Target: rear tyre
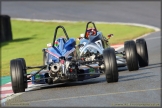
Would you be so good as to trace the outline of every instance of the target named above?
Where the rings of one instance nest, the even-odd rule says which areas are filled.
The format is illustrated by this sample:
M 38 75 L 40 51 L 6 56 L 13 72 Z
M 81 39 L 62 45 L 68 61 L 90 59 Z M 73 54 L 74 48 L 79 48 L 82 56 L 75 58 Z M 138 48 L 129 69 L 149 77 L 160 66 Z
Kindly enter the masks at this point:
M 103 56 L 105 68 L 105 73 L 107 82 L 109 83 L 114 82 L 118 82 L 118 75 L 119 77 L 118 71 L 116 59 L 115 52 L 114 48 L 108 48 L 103 51 Z
M 149 59 L 148 54 L 147 45 L 145 39 L 141 38 L 142 39 L 137 39 L 136 41 L 137 55 L 138 53 L 139 66 L 142 67 L 148 66 L 149 62 L 149 61 L 148 57 Z
M 25 77 L 24 79 L 24 74 L 22 62 L 20 59 L 13 59 L 15 60 L 11 60 L 10 63 L 10 72 L 11 76 L 12 88 L 14 93 L 25 92 L 25 86 L 26 88 L 24 81 Z
M 129 71 L 134 71 L 139 69 L 138 64 L 138 57 L 137 53 L 136 46 L 135 42 L 132 40 L 130 41 L 126 41 L 124 44 L 124 48 L 126 56 L 127 66 Z
M 20 59 L 23 67 L 24 78 L 25 88 L 29 87 L 28 86 L 27 77 L 26 67 L 26 63 L 24 58 L 19 58 L 18 57 L 19 61 Z

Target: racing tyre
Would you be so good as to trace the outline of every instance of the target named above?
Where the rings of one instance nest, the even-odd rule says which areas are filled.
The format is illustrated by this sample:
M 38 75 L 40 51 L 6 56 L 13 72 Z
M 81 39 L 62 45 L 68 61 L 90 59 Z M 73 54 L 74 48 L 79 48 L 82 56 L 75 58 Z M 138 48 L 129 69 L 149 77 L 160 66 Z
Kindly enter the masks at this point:
M 29 87 L 28 86 L 27 77 L 26 67 L 26 63 L 24 59 L 25 58 L 19 58 L 18 57 L 19 61 L 20 59 L 23 67 L 24 78 L 25 88 Z
M 15 60 L 11 60 L 10 63 L 10 72 L 11 76 L 12 88 L 14 93 L 25 92 L 25 86 L 26 88 L 24 81 L 24 74 L 22 62 L 20 59 L 13 59 Z
M 119 77 L 118 71 L 116 59 L 115 52 L 114 48 L 108 48 L 103 51 L 103 56 L 105 68 L 105 73 L 107 82 L 109 83 L 114 82 L 118 82 L 118 75 Z
M 126 57 L 127 65 L 129 71 L 134 71 L 139 69 L 138 64 L 138 57 L 137 53 L 136 46 L 135 42 L 132 40 L 130 41 L 126 41 L 124 44 L 124 48 Z
M 142 38 L 141 39 L 137 39 L 136 41 L 137 55 L 138 53 L 139 66 L 142 67 L 148 66 L 149 62 L 148 57 L 149 59 L 148 54 L 147 45 L 145 40 Z

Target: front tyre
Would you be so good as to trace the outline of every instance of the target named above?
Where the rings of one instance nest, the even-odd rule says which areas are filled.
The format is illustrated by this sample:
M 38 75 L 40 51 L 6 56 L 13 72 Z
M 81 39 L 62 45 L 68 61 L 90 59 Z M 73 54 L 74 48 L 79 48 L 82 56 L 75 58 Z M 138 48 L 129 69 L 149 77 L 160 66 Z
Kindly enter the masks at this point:
M 20 59 L 13 59 L 15 60 L 11 60 L 10 63 L 10 72 L 11 76 L 12 88 L 14 93 L 25 92 L 25 88 L 26 86 L 24 82 L 24 74 L 22 62 Z
M 118 71 L 116 59 L 115 52 L 114 48 L 108 48 L 103 51 L 103 56 L 105 68 L 105 73 L 107 82 L 109 83 L 114 82 L 118 82 L 118 75 L 119 77 Z

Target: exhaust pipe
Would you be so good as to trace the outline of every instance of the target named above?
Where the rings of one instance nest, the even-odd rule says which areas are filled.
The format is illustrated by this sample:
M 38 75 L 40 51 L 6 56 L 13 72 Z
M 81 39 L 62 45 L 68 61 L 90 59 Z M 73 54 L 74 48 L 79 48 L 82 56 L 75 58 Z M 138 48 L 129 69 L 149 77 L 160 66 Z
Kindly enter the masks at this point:
M 52 65 L 51 68 L 52 72 L 56 73 L 57 72 L 60 70 L 60 64 L 58 63 L 56 63 Z
M 61 72 L 61 76 L 66 76 L 66 65 L 65 64 L 55 63 L 51 66 L 51 71 L 50 72 L 51 74 L 49 75 L 54 76 L 59 72 Z

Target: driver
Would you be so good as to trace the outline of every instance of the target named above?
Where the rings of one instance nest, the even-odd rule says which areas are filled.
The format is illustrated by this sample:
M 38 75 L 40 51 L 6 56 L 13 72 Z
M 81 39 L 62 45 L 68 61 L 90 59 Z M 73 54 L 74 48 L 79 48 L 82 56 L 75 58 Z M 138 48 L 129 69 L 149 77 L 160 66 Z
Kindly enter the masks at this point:
M 94 36 L 94 34 L 95 36 L 97 32 L 96 29 L 92 28 L 88 29 L 86 31 L 86 38 L 89 38 L 90 35 Z

